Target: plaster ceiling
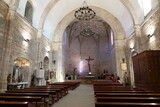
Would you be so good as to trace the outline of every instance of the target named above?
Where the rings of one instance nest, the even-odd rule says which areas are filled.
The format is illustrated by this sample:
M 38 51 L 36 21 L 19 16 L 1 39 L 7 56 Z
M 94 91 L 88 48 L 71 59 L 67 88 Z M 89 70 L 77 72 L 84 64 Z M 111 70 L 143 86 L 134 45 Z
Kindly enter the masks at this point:
M 72 15 L 70 13 L 76 10 L 82 5 L 83 1 L 84 0 L 19 0 L 18 10 L 18 13 L 24 16 L 24 13 L 26 2 L 29 1 L 31 2 L 34 8 L 33 19 L 33 26 L 38 29 L 43 29 L 43 33 L 47 38 L 52 39 L 54 36 L 56 31 L 55 31 L 60 22 L 68 15 Z M 144 18 L 143 10 L 142 9 L 139 4 L 138 0 L 86 0 L 88 6 L 94 9 L 94 7 L 97 7 L 102 9 L 112 14 L 116 20 L 118 20 L 121 24 L 125 33 L 126 37 L 130 36 L 134 31 L 134 25 L 136 24 L 140 24 L 143 22 Z M 153 8 L 155 8 L 158 3 L 158 0 L 151 0 Z M 8 4 L 17 0 L 3 0 L 6 1 Z M 100 17 L 102 16 L 97 16 Z

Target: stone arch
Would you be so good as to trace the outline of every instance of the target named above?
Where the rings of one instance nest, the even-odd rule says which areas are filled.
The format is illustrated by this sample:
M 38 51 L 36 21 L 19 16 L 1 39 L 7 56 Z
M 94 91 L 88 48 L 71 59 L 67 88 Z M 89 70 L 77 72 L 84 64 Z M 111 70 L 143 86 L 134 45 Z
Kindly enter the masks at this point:
M 33 14 L 33 8 L 32 4 L 28 1 L 27 1 L 25 9 L 25 13 L 24 16 L 31 22 L 32 22 Z
M 19 2 L 19 0 L 10 0 L 9 5 L 11 7 L 13 7 L 18 8 Z
M 46 7 L 43 12 L 40 18 L 40 19 L 39 23 L 38 28 L 43 28 L 44 23 L 46 18 L 47 18 L 47 16 L 50 11 L 56 4 L 59 0 L 51 0 Z
M 123 57 L 124 58 L 125 58 L 125 54 L 124 49 L 126 44 L 125 41 L 125 33 L 123 28 L 119 21 L 110 13 L 107 11 L 101 8 L 96 7 L 92 7 L 94 11 L 95 10 L 96 10 L 97 16 L 104 20 L 105 21 L 109 24 L 114 33 L 114 40 L 116 40 L 115 45 L 115 52 L 115 58 L 117 62 L 115 63 L 116 69 L 115 69 L 119 76 L 120 75 L 122 78 L 122 72 L 117 72 L 120 68 L 120 63 Z M 58 57 L 59 60 L 58 65 L 57 71 L 59 71 L 59 78 L 62 78 L 63 74 L 64 68 L 62 68 L 63 64 L 62 51 L 62 42 L 63 34 L 66 28 L 75 18 L 74 15 L 73 17 L 74 12 L 73 10 L 72 12 L 70 12 L 67 16 L 62 19 L 62 20 L 56 28 L 55 32 L 52 39 L 54 43 L 54 47 L 53 45 L 54 50 L 55 50 L 59 51 L 57 52 L 59 56 Z M 116 54 L 116 53 L 118 53 L 120 54 Z
M 58 2 L 60 0 L 51 0 L 46 7 L 42 13 L 41 17 L 40 18 L 39 25 L 38 23 L 38 28 L 41 28 L 39 29 L 43 28 L 45 20 L 46 20 L 48 14 L 51 10 Z M 131 5 L 131 3 L 129 1 L 125 0 L 121 0 L 122 4 L 128 9 L 129 13 L 131 13 L 131 17 L 133 18 L 133 22 L 135 22 L 135 24 L 139 22 L 138 18 L 136 13 Z
M 15 82 L 28 82 L 30 78 L 29 79 L 30 71 L 30 64 L 29 60 L 28 60 L 24 58 L 19 57 L 14 60 L 13 69 L 12 80 L 13 84 Z
M 135 25 L 140 23 L 139 20 L 139 18 L 136 12 L 131 3 L 127 0 L 121 0 L 121 2 L 128 10 L 131 15 L 133 21 Z

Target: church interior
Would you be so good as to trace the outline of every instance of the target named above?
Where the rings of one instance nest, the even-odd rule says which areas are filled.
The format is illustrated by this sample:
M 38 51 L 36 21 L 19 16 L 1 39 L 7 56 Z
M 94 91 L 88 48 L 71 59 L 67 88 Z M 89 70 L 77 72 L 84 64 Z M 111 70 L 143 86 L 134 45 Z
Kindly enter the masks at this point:
M 160 77 L 160 0 L 85 0 L 87 1 L 79 0 L 0 0 L 0 106 L 5 107 L 9 107 L 14 105 L 18 107 L 35 107 L 40 106 L 49 107 L 47 106 L 56 107 L 83 107 L 126 107 L 131 106 L 160 107 L 160 85 L 159 81 Z M 76 103 L 77 101 L 81 104 Z

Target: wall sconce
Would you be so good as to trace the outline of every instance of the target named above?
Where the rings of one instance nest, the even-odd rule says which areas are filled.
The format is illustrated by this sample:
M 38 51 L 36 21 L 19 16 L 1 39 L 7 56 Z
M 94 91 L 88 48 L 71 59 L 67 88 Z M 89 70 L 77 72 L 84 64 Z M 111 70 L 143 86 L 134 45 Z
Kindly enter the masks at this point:
M 56 62 L 56 60 L 53 60 L 53 64 L 57 63 Z
M 29 39 L 24 39 L 24 41 L 29 42 Z
M 153 35 L 154 34 L 150 35 L 152 34 L 148 34 L 147 37 L 152 37 Z
M 137 55 L 138 53 L 134 48 L 130 48 L 131 50 L 132 55 Z

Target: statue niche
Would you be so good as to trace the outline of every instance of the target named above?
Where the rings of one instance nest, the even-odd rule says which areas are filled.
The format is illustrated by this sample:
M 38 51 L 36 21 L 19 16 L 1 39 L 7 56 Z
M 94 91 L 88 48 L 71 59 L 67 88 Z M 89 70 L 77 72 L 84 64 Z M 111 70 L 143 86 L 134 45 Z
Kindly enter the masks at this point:
M 16 59 L 14 62 L 13 71 L 12 79 L 12 83 L 13 83 L 28 82 L 29 72 L 29 68 L 30 64 L 29 61 L 28 61 L 25 59 L 19 58 L 20 59 Z

